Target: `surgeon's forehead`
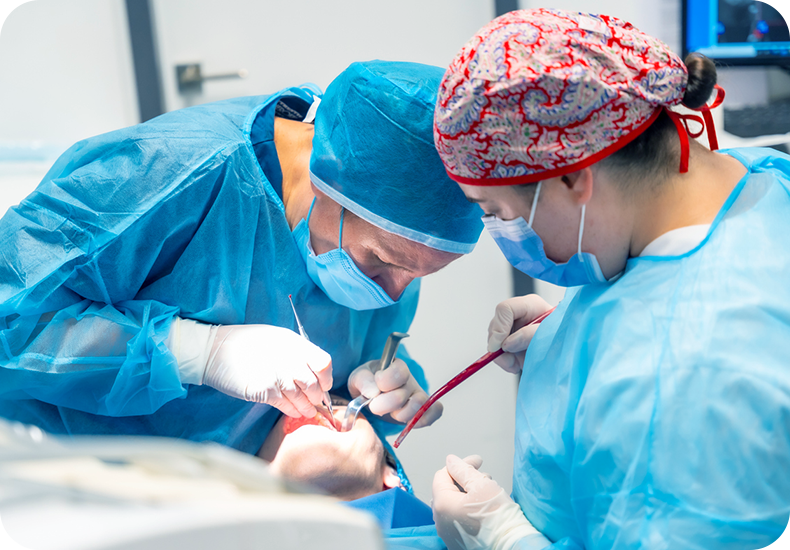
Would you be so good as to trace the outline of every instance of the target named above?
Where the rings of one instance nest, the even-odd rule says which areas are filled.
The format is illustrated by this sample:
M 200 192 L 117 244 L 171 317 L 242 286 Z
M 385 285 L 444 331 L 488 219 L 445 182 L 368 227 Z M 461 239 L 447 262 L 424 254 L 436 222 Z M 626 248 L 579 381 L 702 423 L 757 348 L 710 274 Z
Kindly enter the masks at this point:
M 353 216 L 355 221 L 364 227 L 363 238 L 360 243 L 368 249 L 376 253 L 382 261 L 396 265 L 407 267 L 414 271 L 432 272 L 463 255 L 438 250 L 390 232 L 375 225 L 347 210 L 347 216 Z
M 407 266 L 417 272 L 431 273 L 463 255 L 438 250 L 425 245 L 388 232 L 380 228 L 376 228 L 381 237 L 375 240 L 381 259 L 389 263 Z

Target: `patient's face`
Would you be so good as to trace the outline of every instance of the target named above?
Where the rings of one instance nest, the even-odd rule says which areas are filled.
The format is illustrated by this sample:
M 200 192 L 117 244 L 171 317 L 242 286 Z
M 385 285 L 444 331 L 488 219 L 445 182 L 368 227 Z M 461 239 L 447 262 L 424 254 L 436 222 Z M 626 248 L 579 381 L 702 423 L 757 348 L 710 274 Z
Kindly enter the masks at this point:
M 341 499 L 350 500 L 370 495 L 400 484 L 399 478 L 387 461 L 382 443 L 367 420 L 360 414 L 352 430 L 348 432 L 337 431 L 342 421 L 346 408 L 344 400 L 342 406 L 333 405 L 335 417 L 331 421 L 327 410 L 310 419 L 295 419 L 285 416 L 281 417 L 268 436 L 258 455 L 269 462 L 273 472 L 286 478 L 315 486 Z M 340 403 L 334 398 L 333 403 Z

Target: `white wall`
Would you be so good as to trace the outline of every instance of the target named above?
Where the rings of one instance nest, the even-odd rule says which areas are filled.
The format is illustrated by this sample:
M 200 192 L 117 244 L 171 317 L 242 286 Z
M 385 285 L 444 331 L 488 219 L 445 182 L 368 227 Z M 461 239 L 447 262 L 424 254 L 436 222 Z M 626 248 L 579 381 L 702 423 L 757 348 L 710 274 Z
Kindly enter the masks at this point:
M 390 2 L 367 0 L 296 0 L 292 1 L 212 0 L 153 0 L 162 73 L 165 84 L 165 100 L 168 109 L 240 95 L 269 93 L 281 88 L 311 81 L 325 89 L 332 79 L 353 61 L 376 59 L 412 61 L 446 66 L 460 47 L 483 25 L 493 17 L 493 0 L 401 0 Z M 243 81 L 224 80 L 205 83 L 202 96 L 187 99 L 177 93 L 175 81 L 175 65 L 201 61 L 204 74 L 219 74 L 246 68 L 250 75 Z
M 138 116 L 131 55 L 123 0 L 38 0 L 23 4 L 11 13 L 0 30 L 0 214 L 23 198 L 36 186 L 58 154 L 77 140 L 136 123 Z
M 67 146 L 80 139 L 136 123 L 138 116 L 131 55 L 123 0 L 37 0 L 20 5 L 7 19 L 0 33 L 0 142 L 42 141 Z

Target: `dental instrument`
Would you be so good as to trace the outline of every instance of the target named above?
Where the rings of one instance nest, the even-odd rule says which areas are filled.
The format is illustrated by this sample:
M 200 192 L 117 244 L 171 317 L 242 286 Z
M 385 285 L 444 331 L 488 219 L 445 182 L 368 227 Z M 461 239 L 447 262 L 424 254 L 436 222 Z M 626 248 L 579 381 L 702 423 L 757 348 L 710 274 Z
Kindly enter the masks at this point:
M 291 293 L 288 296 L 295 318 L 298 330 L 300 335 L 306 340 L 310 343 L 310 340 L 302 324 L 301 323 L 293 302 Z M 328 410 L 333 423 L 334 425 L 334 415 L 331 398 L 328 391 L 324 391 L 323 404 Z
M 493 352 L 488 352 L 463 370 L 430 396 L 429 398 L 406 425 L 393 444 L 393 447 L 398 448 L 401 443 L 423 415 L 435 402 L 451 390 L 480 370 L 485 366 L 503 354 L 504 350 L 500 349 Z M 524 327 L 540 323 L 554 311 L 555 306 L 525 325 Z
M 401 340 L 409 336 L 407 333 L 394 332 L 389 335 L 380 360 L 377 365 L 372 366 L 370 371 L 374 374 L 389 367 L 394 357 Z M 366 398 L 363 394 L 354 399 L 348 404 L 340 431 L 346 432 L 352 429 L 359 413 L 363 407 L 369 405 L 373 398 Z

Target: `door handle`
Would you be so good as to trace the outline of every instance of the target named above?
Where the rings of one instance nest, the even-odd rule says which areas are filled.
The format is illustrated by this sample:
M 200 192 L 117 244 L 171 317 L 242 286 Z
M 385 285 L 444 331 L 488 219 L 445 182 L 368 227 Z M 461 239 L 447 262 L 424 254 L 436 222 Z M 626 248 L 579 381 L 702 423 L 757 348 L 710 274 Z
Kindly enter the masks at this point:
M 248 74 L 247 69 L 241 69 L 235 72 L 210 75 L 202 75 L 201 63 L 193 63 L 189 64 L 181 64 L 176 66 L 176 75 L 179 93 L 184 94 L 193 94 L 202 92 L 202 85 L 204 81 L 230 79 L 236 79 L 245 78 Z

